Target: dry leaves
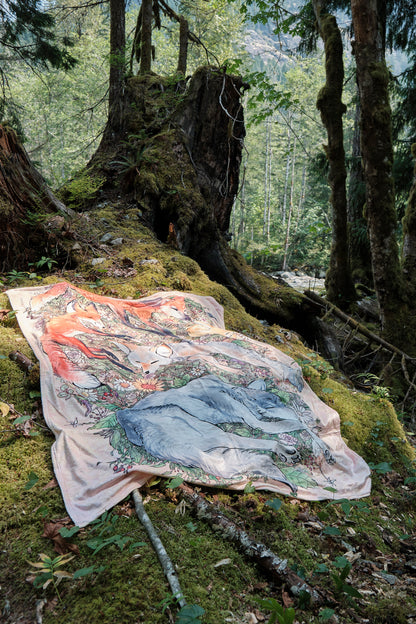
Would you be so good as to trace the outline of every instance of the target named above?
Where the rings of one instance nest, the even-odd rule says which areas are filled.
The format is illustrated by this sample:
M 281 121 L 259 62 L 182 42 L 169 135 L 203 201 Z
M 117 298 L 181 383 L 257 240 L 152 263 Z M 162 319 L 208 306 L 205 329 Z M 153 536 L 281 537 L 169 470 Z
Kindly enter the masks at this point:
M 51 521 L 50 522 L 44 521 L 44 532 L 41 536 L 50 539 L 54 542 L 54 550 L 59 554 L 65 554 L 71 552 L 75 554 L 79 554 L 79 548 L 76 544 L 68 542 L 65 538 L 60 535 L 60 530 L 64 527 L 70 525 L 70 520 L 68 517 L 68 522 L 65 518 L 63 521 L 59 521 L 55 522 Z

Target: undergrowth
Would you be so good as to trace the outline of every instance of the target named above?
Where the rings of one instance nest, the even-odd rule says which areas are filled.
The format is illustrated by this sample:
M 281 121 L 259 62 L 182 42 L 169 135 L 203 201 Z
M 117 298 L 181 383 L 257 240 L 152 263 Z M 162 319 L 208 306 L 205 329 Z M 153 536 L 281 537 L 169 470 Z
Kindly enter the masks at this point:
M 209 280 L 196 263 L 167 245 L 162 245 L 139 223 L 133 210 L 117 210 L 109 203 L 96 210 L 89 235 L 98 242 L 104 228 L 123 238 L 123 247 L 103 254 L 97 244 L 95 257 L 103 260 L 93 266 L 90 255 L 81 250 L 77 270 L 43 276 L 40 284 L 66 280 L 108 296 L 139 298 L 158 290 L 182 289 L 213 297 L 224 306 L 226 326 L 278 347 L 300 362 L 308 382 L 321 399 L 340 413 L 342 434 L 350 446 L 373 465 L 373 494 L 357 501 L 337 500 L 336 492 L 329 493 L 329 501 L 310 503 L 263 492 L 236 492 L 204 489 L 207 498 L 232 520 L 289 562 L 296 573 L 313 585 L 329 588 L 336 604 L 317 609 L 290 597 L 277 587 L 221 535 L 191 514 L 178 489 L 167 488 L 163 479 L 143 491 L 146 508 L 175 565 L 186 601 L 197 607 L 195 619 L 208 624 L 223 622 L 248 623 L 252 613 L 260 621 L 290 617 L 292 605 L 298 622 L 324 622 L 336 614 L 340 622 L 350 622 L 358 618 L 379 622 L 404 621 L 398 605 L 397 620 L 391 620 L 391 601 L 378 599 L 391 590 L 382 574 L 405 575 L 403 545 L 414 539 L 415 524 L 414 491 L 416 475 L 413 469 L 414 454 L 391 404 L 387 399 L 355 392 L 337 381 L 337 375 L 317 355 L 305 348 L 297 336 L 275 326 L 266 326 L 248 314 L 226 288 Z M 46 598 L 42 614 L 44 624 L 54 622 L 88 624 L 139 623 L 146 624 L 175 621 L 179 610 L 145 532 L 136 517 L 130 500 L 124 501 L 97 523 L 76 531 L 69 521 L 58 486 L 54 483 L 50 452 L 53 437 L 44 427 L 35 380 L 27 375 L 7 355 L 17 349 L 34 359 L 11 314 L 3 314 L 0 323 L 0 404 L 6 405 L 0 415 L 0 492 L 2 544 L 0 608 L 7 624 L 17 621 L 34 621 L 37 601 Z M 67 541 L 75 547 L 73 559 L 66 558 L 61 568 L 68 573 L 59 584 L 59 601 L 54 584 L 34 586 L 32 563 L 55 560 L 54 542 L 43 535 L 50 523 L 62 523 Z M 396 592 L 404 592 L 400 602 L 406 605 L 408 616 L 416 611 L 413 585 L 397 581 Z M 0 310 L 10 309 L 6 295 L 0 295 Z M 33 285 L 24 276 L 11 286 Z M 15 423 L 20 414 L 31 416 L 29 421 Z M 272 600 L 286 608 L 281 612 Z M 372 593 L 367 589 L 370 578 Z

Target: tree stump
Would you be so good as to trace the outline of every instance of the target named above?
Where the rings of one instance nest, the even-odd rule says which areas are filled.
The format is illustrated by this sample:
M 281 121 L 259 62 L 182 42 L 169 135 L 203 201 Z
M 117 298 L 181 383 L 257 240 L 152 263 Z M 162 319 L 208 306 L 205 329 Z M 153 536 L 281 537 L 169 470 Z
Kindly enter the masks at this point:
M 230 248 L 228 231 L 232 207 L 239 188 L 239 173 L 245 134 L 244 118 L 241 97 L 247 86 L 240 77 L 227 74 L 224 70 L 208 66 L 200 68 L 191 78 L 185 90 L 183 77 L 163 78 L 151 73 L 132 77 L 127 80 L 124 95 L 122 130 L 113 128 L 110 117 L 101 144 L 90 163 L 91 170 L 106 178 L 104 193 L 121 192 L 130 206 L 135 204 L 141 217 L 162 242 L 166 242 L 197 261 L 210 278 L 222 283 L 230 289 L 250 312 L 293 328 L 304 327 L 305 314 L 302 295 L 289 290 L 251 269 L 240 255 Z

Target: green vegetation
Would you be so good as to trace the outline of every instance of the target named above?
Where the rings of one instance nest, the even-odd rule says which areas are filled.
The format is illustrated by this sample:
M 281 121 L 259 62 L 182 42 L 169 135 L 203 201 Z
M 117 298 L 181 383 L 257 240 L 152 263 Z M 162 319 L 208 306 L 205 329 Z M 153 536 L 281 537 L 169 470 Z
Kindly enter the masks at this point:
M 164 216 L 177 212 L 186 224 L 198 201 L 191 169 L 177 170 L 178 154 L 171 154 L 177 128 L 151 134 L 140 109 L 129 111 L 137 126 L 104 174 L 121 180 L 116 193 L 106 193 L 106 177 L 83 167 L 97 146 L 104 123 L 108 64 L 107 45 L 109 25 L 107 9 L 95 3 L 76 14 L 65 4 L 59 35 L 71 35 L 78 64 L 69 74 L 57 68 L 39 77 L 22 65 L 5 66 L 13 94 L 27 148 L 68 205 L 81 213 L 67 220 L 70 234 L 63 242 L 67 257 L 39 251 L 32 263 L 0 276 L 0 524 L 2 557 L 0 561 L 0 609 L 7 624 L 23 620 L 83 624 L 223 623 L 246 624 L 255 620 L 291 624 L 296 620 L 309 623 L 370 621 L 382 623 L 405 622 L 416 615 L 416 598 L 412 582 L 416 515 L 416 474 L 414 446 L 389 400 L 395 389 L 382 385 L 378 376 L 367 375 L 371 393 L 358 392 L 318 354 L 306 347 L 296 335 L 251 316 L 225 286 L 210 280 L 195 261 L 180 253 L 172 244 L 161 244 L 145 225 L 146 202 L 139 206 L 122 201 L 126 189 L 135 199 L 162 192 Z M 287 559 L 290 569 L 313 586 L 327 590 L 325 605 L 311 605 L 304 594 L 293 596 L 274 583 L 221 534 L 195 515 L 182 497 L 179 480 L 154 479 L 142 489 L 146 508 L 175 566 L 188 606 L 179 608 L 129 497 L 85 528 L 72 526 L 54 478 L 50 451 L 54 438 L 43 422 L 39 397 L 39 366 L 26 374 L 8 354 L 17 350 L 34 361 L 34 356 L 23 337 L 4 291 L 11 287 L 51 284 L 64 279 L 107 296 L 136 299 L 157 291 L 178 290 L 212 296 L 224 307 L 226 327 L 278 347 L 299 362 L 308 383 L 321 400 L 339 413 L 342 438 L 372 466 L 373 490 L 368 499 L 338 499 L 336 489 L 328 488 L 328 501 L 309 502 L 255 490 L 250 483 L 243 492 L 204 488 L 205 499 L 257 540 Z M 324 160 L 317 156 L 323 137 L 314 98 L 324 80 L 321 55 L 296 59 L 292 51 L 279 63 L 275 38 L 266 26 L 245 32 L 247 50 L 241 44 L 241 20 L 238 5 L 197 0 L 194 14 L 189 3 L 180 3 L 193 31 L 213 50 L 220 64 L 238 56 L 255 81 L 248 104 L 248 154 L 242 164 L 247 173 L 231 221 L 233 244 L 253 265 L 272 270 L 295 264 L 318 272 L 327 266 L 330 222 Z M 130 75 L 127 83 L 139 100 L 147 98 L 149 85 L 154 86 L 152 119 L 164 122 L 182 93 L 173 91 L 176 81 L 154 75 L 145 79 Z M 177 44 L 177 28 L 166 27 L 155 34 L 156 51 L 155 72 L 174 74 L 172 46 Z M 295 292 L 258 277 L 258 297 L 272 301 L 272 309 L 300 298 Z M 190 45 L 190 70 L 206 62 L 206 49 Z M 281 93 L 272 116 L 267 119 L 266 77 L 271 78 L 270 93 Z M 353 91 L 347 93 L 347 143 L 351 141 Z M 133 32 L 137 8 L 132 2 L 127 31 Z M 32 212 L 25 217 L 35 228 L 44 217 Z M 107 233 L 122 243 L 115 247 L 101 243 Z
M 27 583 L 28 560 L 36 563 L 42 553 L 49 568 L 57 566 L 52 544 L 42 537 L 45 523 L 64 518 L 66 514 L 58 487 L 47 487 L 53 477 L 50 454 L 53 437 L 35 423 L 43 424 L 40 415 L 28 422 L 40 435 L 26 437 L 23 423 L 12 424 L 6 408 L 1 419 L 0 460 L 2 473 L 1 500 L 4 557 L 0 565 L 3 586 L 14 591 L 6 596 L 13 614 L 34 610 L 34 600 L 44 596 L 53 610 L 45 609 L 42 621 L 81 622 L 127 623 L 139 618 L 144 622 L 167 622 L 169 612 L 181 622 L 196 621 L 212 624 L 234 617 L 243 622 L 244 614 L 260 609 L 270 621 L 280 622 L 277 616 L 291 618 L 292 607 L 275 607 L 273 589 L 243 554 L 179 504 L 182 497 L 176 483 L 155 480 L 143 493 L 149 513 L 178 572 L 185 598 L 193 610 L 178 611 L 156 557 L 128 499 L 88 527 L 78 530 L 69 524 L 59 532 L 80 551 L 60 568 L 69 574 L 58 587 L 62 602 L 54 602 L 55 591 L 52 582 L 44 589 Z M 211 490 L 205 495 L 233 520 L 244 523 L 247 532 L 290 562 L 290 566 L 314 585 L 332 587 L 338 601 L 335 610 L 347 623 L 350 601 L 357 602 L 357 612 L 363 616 L 376 608 L 371 600 L 356 597 L 367 577 L 360 559 L 343 561 L 347 548 L 364 554 L 370 542 L 387 562 L 392 559 L 404 535 L 413 533 L 416 517 L 413 507 L 412 480 L 404 486 L 404 478 L 413 479 L 412 464 L 414 453 L 388 400 L 350 390 L 336 380 L 337 373 L 315 353 L 306 349 L 294 335 L 278 346 L 300 362 L 310 384 L 322 399 L 340 412 L 342 430 L 350 446 L 374 464 L 373 496 L 359 501 L 336 500 L 313 504 L 269 495 L 264 492 L 235 493 Z M 42 284 L 67 279 L 92 289 L 98 276 L 102 284 L 93 290 L 112 296 L 139 297 L 159 289 L 174 289 L 185 280 L 187 291 L 214 296 L 225 308 L 226 326 L 275 345 L 281 327 L 265 327 L 246 312 L 226 288 L 210 281 L 195 262 L 156 240 L 145 228 L 109 204 L 88 215 L 92 235 L 99 239 L 104 228 L 102 218 L 125 242 L 123 248 L 94 268 L 88 258 L 73 271 L 44 277 Z M 33 358 L 13 319 L 5 316 L 0 326 L 0 371 L 0 396 L 22 414 L 34 415 L 40 404 L 27 375 L 6 356 L 17 347 Z M 300 602 L 294 605 L 296 617 L 311 622 L 325 622 L 329 607 L 312 612 Z M 123 277 L 123 258 L 129 258 L 136 274 Z M 379 527 L 386 524 L 379 515 L 388 517 L 389 544 L 385 542 Z M 9 307 L 6 295 L 0 295 L 0 310 Z M 393 474 L 397 482 L 396 490 L 388 485 Z M 411 609 L 414 599 L 406 595 Z

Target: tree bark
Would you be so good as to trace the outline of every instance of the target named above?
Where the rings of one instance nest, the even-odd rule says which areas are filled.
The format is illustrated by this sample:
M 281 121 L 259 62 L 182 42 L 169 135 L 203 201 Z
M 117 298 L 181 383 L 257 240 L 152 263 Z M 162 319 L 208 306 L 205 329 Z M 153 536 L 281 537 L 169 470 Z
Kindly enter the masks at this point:
M 325 52 L 326 83 L 318 95 L 317 106 L 321 114 L 322 121 L 326 128 L 328 137 L 328 144 L 325 149 L 329 164 L 329 172 L 328 179 L 331 190 L 331 199 L 333 220 L 332 229 L 332 242 L 329 266 L 326 278 L 327 298 L 341 307 L 347 307 L 356 297 L 355 290 L 352 279 L 349 258 L 347 218 L 346 178 L 345 153 L 343 143 L 343 124 L 342 117 L 346 110 L 342 97 L 344 75 L 343 60 L 343 49 L 341 35 L 335 17 L 328 14 L 320 15 L 320 2 L 314 0 L 313 4 L 321 36 L 324 42 Z
M 403 221 L 403 247 L 402 251 L 403 273 L 411 294 L 413 301 L 416 290 L 416 165 L 415 163 L 413 181 Z M 416 160 L 416 144 L 412 144 L 412 151 L 413 156 Z
M 370 246 L 367 231 L 367 223 L 364 217 L 365 201 L 365 186 L 362 163 L 360 141 L 360 118 L 361 110 L 359 96 L 357 91 L 356 100 L 353 139 L 352 146 L 352 158 L 349 175 L 347 215 L 349 230 L 349 251 L 352 276 L 355 281 L 370 287 L 374 286 L 372 276 Z
M 65 217 L 74 213 L 53 195 L 43 178 L 33 165 L 14 131 L 6 126 L 0 126 L 0 272 L 13 270 L 28 270 L 28 264 L 51 252 L 50 247 L 60 246 L 55 234 L 65 229 Z
M 395 232 L 397 223 L 394 202 L 394 192 L 392 170 L 393 154 L 391 124 L 391 113 L 388 90 L 389 77 L 384 54 L 384 43 L 383 2 L 379 0 L 352 0 L 351 5 L 355 40 L 353 48 L 356 60 L 361 107 L 361 148 L 366 186 L 366 211 L 369 233 L 374 284 L 379 304 L 383 333 L 390 342 L 412 353 L 415 349 L 414 328 L 411 327 L 411 317 L 409 307 L 407 303 Z
M 140 72 L 142 75 L 151 71 L 152 53 L 152 29 L 153 7 L 153 0 L 142 0 L 141 12 L 142 16 L 141 33 L 141 42 L 140 65 Z
M 123 94 L 125 70 L 125 0 L 110 0 L 110 63 L 109 86 L 109 124 L 113 132 L 117 133 L 121 130 L 122 118 Z
M 189 30 L 188 21 L 182 16 L 180 16 L 179 51 L 177 72 L 186 75 L 187 66 L 188 46 Z

